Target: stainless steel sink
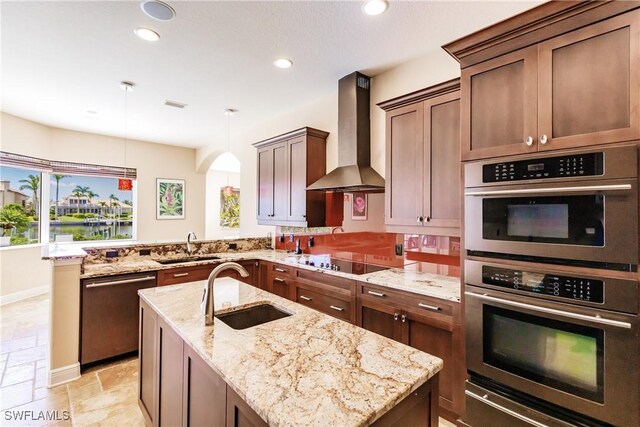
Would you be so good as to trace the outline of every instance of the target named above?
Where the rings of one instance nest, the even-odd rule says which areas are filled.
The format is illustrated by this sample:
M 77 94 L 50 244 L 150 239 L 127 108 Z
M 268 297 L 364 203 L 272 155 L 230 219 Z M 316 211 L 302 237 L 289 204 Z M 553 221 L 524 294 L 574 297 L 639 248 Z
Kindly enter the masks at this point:
M 276 320 L 290 316 L 291 314 L 283 311 L 270 304 L 262 304 L 248 308 L 218 315 L 215 316 L 215 317 L 234 329 L 245 329 Z
M 173 259 L 161 260 L 157 260 L 157 262 L 164 265 L 173 264 L 193 262 L 197 261 L 212 260 L 216 260 L 221 258 L 217 256 L 194 256 L 192 257 L 179 258 Z

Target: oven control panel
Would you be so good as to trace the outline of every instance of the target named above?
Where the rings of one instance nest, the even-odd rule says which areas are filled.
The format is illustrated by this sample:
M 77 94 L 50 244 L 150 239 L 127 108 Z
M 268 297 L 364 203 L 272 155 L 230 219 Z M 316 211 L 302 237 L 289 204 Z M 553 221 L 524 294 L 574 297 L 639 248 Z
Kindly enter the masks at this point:
M 571 299 L 599 303 L 603 303 L 604 287 L 604 282 L 599 280 L 530 272 L 489 266 L 482 266 L 482 273 L 483 283 L 507 288 Z
M 487 164 L 483 165 L 483 183 L 502 182 L 513 182 L 521 180 L 529 180 L 589 176 L 597 176 L 603 174 L 603 153 L 599 152 L 553 157 L 549 157 L 525 160 Z

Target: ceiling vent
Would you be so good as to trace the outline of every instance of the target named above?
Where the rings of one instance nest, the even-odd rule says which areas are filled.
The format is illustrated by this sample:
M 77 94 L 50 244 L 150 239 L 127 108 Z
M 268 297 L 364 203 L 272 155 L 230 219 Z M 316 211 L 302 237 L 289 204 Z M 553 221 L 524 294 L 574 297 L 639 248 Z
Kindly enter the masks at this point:
M 159 21 L 167 21 L 172 20 L 175 16 L 175 11 L 172 7 L 165 3 L 161 1 L 155 0 L 148 0 L 142 2 L 140 7 L 144 13 L 150 17 Z
M 188 105 L 188 104 L 178 102 L 169 100 L 165 100 L 165 101 L 164 105 L 176 108 L 182 109 Z

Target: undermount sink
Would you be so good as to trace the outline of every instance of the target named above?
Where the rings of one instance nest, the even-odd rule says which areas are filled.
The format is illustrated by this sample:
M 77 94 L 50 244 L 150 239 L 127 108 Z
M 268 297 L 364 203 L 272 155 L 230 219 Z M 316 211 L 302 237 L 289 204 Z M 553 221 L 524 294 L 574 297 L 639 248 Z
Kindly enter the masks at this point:
M 217 315 L 215 317 L 234 329 L 245 329 L 283 318 L 291 316 L 291 314 L 283 311 L 270 304 L 261 304 L 249 308 Z
M 161 260 L 157 260 L 158 263 L 165 265 L 170 264 L 174 264 L 191 262 L 209 260 L 213 260 L 220 259 L 220 257 L 216 256 L 193 256 L 195 257 L 181 258 Z

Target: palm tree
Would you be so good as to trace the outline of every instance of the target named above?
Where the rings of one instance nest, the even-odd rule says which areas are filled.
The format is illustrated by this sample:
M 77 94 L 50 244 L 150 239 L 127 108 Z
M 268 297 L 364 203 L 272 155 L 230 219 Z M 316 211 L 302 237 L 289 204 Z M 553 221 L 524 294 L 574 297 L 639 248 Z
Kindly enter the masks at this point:
M 39 215 L 39 211 L 38 194 L 40 186 L 40 176 L 33 175 L 29 174 L 27 179 L 19 180 L 20 183 L 25 183 L 20 188 L 20 190 L 25 190 L 25 189 L 33 191 L 33 204 L 35 212 L 35 216 L 38 217 Z
M 89 187 L 87 186 L 83 186 L 77 185 L 73 191 L 72 194 L 78 198 L 77 209 L 77 213 L 81 213 L 79 208 L 80 204 L 80 197 L 86 196 L 88 191 L 90 191 Z
M 65 178 L 69 176 L 65 175 L 59 174 L 54 174 L 53 176 L 56 181 L 56 187 L 55 208 L 54 217 L 57 221 L 58 217 L 58 213 L 59 195 L 59 191 L 60 181 Z
M 86 190 L 88 191 L 84 194 L 86 195 L 88 199 L 89 207 L 91 210 L 91 204 L 92 198 L 97 197 L 99 197 L 99 194 L 94 193 L 92 190 Z
M 113 211 L 114 203 L 117 207 L 117 202 L 120 200 L 113 194 L 112 193 L 109 197 L 109 201 L 110 201 L 109 205 L 111 213 L 113 214 L 115 212 Z
M 97 204 L 100 206 L 100 213 L 101 217 L 104 216 L 103 211 L 103 209 L 107 207 L 108 205 L 105 201 L 101 201 Z

